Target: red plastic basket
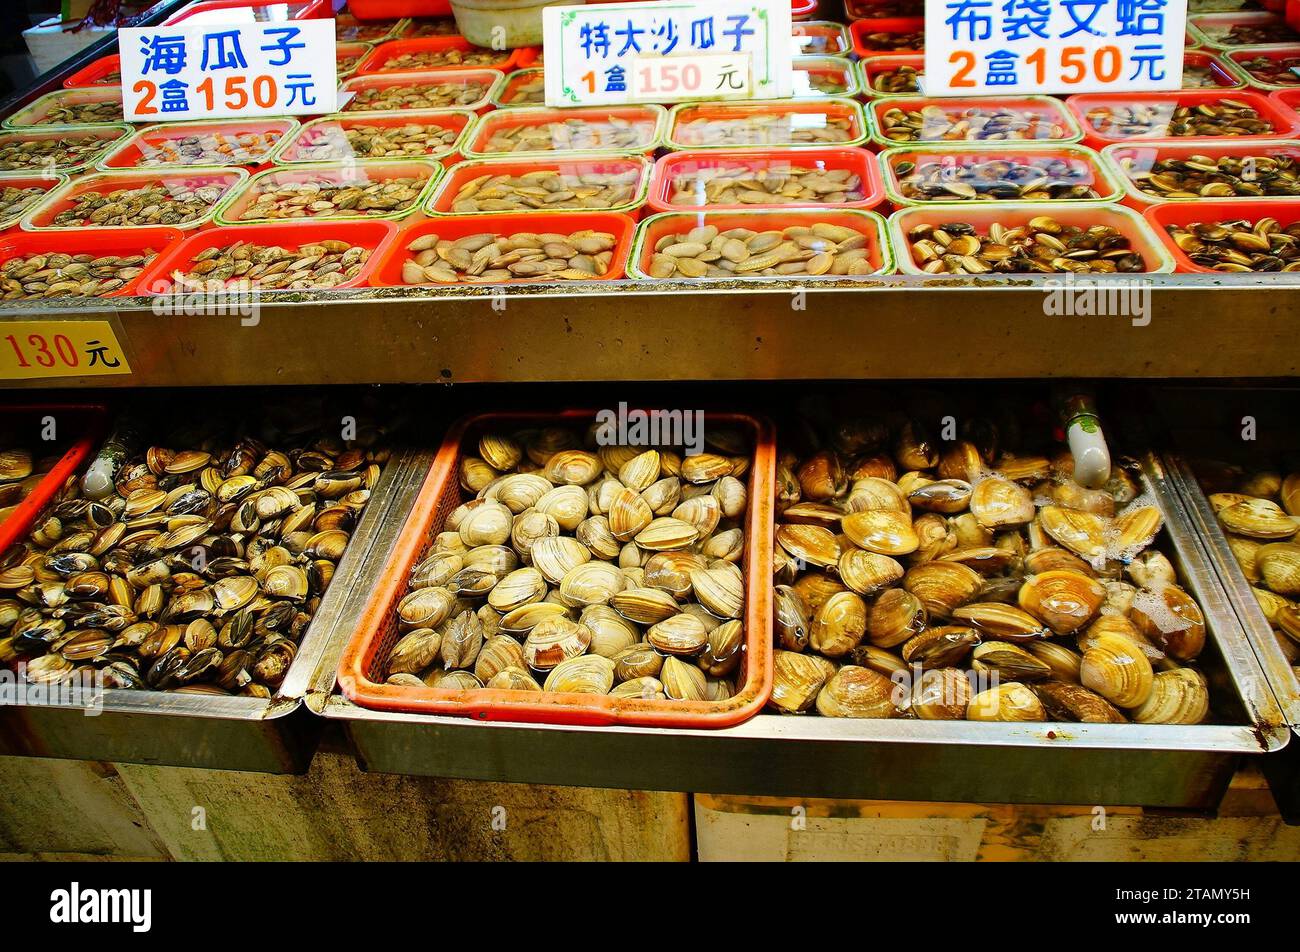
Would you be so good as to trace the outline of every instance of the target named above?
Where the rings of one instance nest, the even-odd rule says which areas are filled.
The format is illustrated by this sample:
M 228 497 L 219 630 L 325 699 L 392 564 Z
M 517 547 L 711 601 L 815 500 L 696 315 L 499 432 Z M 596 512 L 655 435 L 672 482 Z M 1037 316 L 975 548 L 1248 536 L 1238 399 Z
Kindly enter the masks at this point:
M 453 101 L 444 105 L 409 107 L 422 110 L 435 109 L 465 109 L 482 114 L 492 109 L 491 99 L 504 82 L 504 74 L 496 69 L 481 69 L 439 72 L 384 73 L 365 76 L 355 75 L 340 85 L 340 99 L 346 93 L 363 93 L 368 90 L 398 86 L 411 88 L 434 86 L 457 87 L 464 95 L 465 101 Z M 350 114 L 390 112 L 394 110 L 374 109 L 352 98 L 339 112 Z
M 1265 218 L 1275 219 L 1284 227 L 1300 221 L 1300 203 L 1274 200 L 1231 199 L 1227 200 L 1205 200 L 1152 205 L 1143 212 L 1144 217 L 1175 260 L 1177 272 L 1187 273 L 1223 275 L 1223 272 L 1194 263 L 1175 243 L 1166 230 L 1167 225 L 1185 226 L 1195 222 L 1214 222 L 1244 220 L 1253 222 Z
M 507 235 L 525 232 L 540 232 L 570 234 L 586 230 L 613 233 L 616 242 L 608 273 L 590 280 L 598 282 L 616 280 L 623 277 L 636 225 L 635 220 L 628 215 L 604 212 L 535 212 L 482 215 L 448 216 L 422 221 L 402 229 L 371 275 L 371 285 L 377 287 L 407 287 L 401 276 L 403 265 L 412 257 L 407 246 L 414 240 L 431 234 L 452 240 L 483 233 Z M 519 278 L 502 284 L 542 284 L 539 279 Z
M 254 22 L 277 22 L 330 17 L 333 13 L 332 0 L 298 0 L 288 3 L 283 0 L 201 0 L 186 7 L 165 21 L 164 26 L 171 26 L 185 22 L 192 26 L 215 24 L 230 25 Z
M 179 228 L 164 227 L 124 228 L 35 232 L 27 231 L 12 231 L 0 237 L 0 265 L 11 258 L 60 252 L 72 255 L 87 253 L 97 255 L 137 255 L 146 248 L 154 249 L 158 256 L 138 277 L 105 297 L 119 297 L 132 295 L 151 271 L 153 264 L 165 256 L 166 250 L 180 243 L 185 235 Z
M 923 46 L 910 45 L 903 49 L 878 48 L 868 44 L 867 37 L 876 34 L 902 35 L 907 34 L 924 34 L 925 26 L 925 17 L 892 17 L 888 18 L 854 20 L 849 26 L 853 44 L 853 51 L 860 57 L 887 55 L 907 55 L 923 52 Z
M 244 225 L 209 228 L 188 237 L 157 258 L 136 283 L 140 293 L 163 295 L 172 293 L 174 285 L 171 275 L 173 271 L 186 269 L 198 254 L 210 248 L 219 248 L 239 242 L 295 248 L 325 240 L 341 240 L 369 249 L 372 253 L 358 274 L 347 282 L 336 285 L 334 290 L 365 286 L 398 233 L 398 225 L 388 221 L 319 221 L 264 225 Z M 259 293 L 277 293 L 276 289 L 268 289 Z
M 873 209 L 885 199 L 881 171 L 874 155 L 865 149 L 848 147 L 827 149 L 787 150 L 736 150 L 700 152 L 687 151 L 671 153 L 657 160 L 651 180 L 648 205 L 657 212 L 746 210 L 750 209 L 808 207 Z M 752 169 L 756 172 L 791 167 L 825 170 L 848 170 L 860 176 L 863 197 L 860 201 L 831 204 L 815 202 L 715 205 L 681 204 L 672 201 L 674 179 L 680 175 L 720 169 Z
M 592 174 L 601 175 L 632 173 L 637 175 L 633 199 L 624 205 L 609 210 L 639 218 L 652 171 L 650 161 L 642 156 L 592 156 L 558 156 L 552 159 L 542 158 L 514 161 L 507 159 L 470 160 L 452 166 L 437 187 L 427 206 L 429 214 L 450 216 L 460 214 L 453 207 L 459 192 L 467 183 L 484 176 L 517 176 L 544 170 L 554 170 L 564 174 Z M 538 209 L 538 214 L 567 216 L 590 213 L 592 209 Z M 518 213 L 504 212 L 477 212 L 495 222 L 502 215 Z
M 523 50 L 485 50 L 458 36 L 394 40 L 377 45 L 357 66 L 355 75 L 366 76 L 389 72 L 420 73 L 451 71 L 463 71 L 469 69 L 491 69 L 509 73 L 522 65 Z M 490 63 L 432 65 L 406 64 L 388 65 L 397 58 L 407 54 L 436 53 L 450 51 L 494 53 L 499 59 Z
M 120 82 L 120 58 L 116 53 L 101 58 L 82 68 L 66 79 L 63 83 L 64 88 L 79 88 L 99 86 L 117 86 Z M 111 77 L 112 73 L 119 73 L 117 77 Z
M 1124 136 L 1099 131 L 1087 117 L 1089 110 L 1099 107 L 1114 106 L 1154 106 L 1163 104 L 1172 110 L 1176 106 L 1216 105 L 1225 98 L 1247 105 L 1273 126 L 1273 132 L 1256 135 L 1230 137 L 1241 141 L 1286 139 L 1293 137 L 1299 123 L 1294 112 L 1289 114 L 1275 102 L 1256 90 L 1239 90 L 1228 93 L 1218 90 L 1202 89 L 1148 93 L 1095 93 L 1070 96 L 1065 103 L 1082 130 L 1084 144 L 1096 149 L 1117 142 L 1172 141 L 1194 141 L 1198 139 L 1225 138 L 1221 135 L 1176 137 L 1165 135 Z
M 24 538 L 37 518 L 77 474 L 103 434 L 107 410 L 100 404 L 18 404 L 0 407 L 0 419 L 20 429 L 31 429 L 30 444 L 35 447 L 41 444 L 44 417 L 53 415 L 61 428 L 69 422 L 76 422 L 74 441 L 36 486 L 0 524 L 0 552 L 7 551 L 10 546 Z
M 492 690 L 454 691 L 381 684 L 381 668 L 397 638 L 396 606 L 405 593 L 410 570 L 423 556 L 451 511 L 467 498 L 457 479 L 462 446 L 475 444 L 479 434 L 488 429 L 550 425 L 584 426 L 594 418 L 594 411 L 567 411 L 560 413 L 489 414 L 462 420 L 448 433 L 393 550 L 376 575 L 378 579 L 359 622 L 342 654 L 337 678 L 344 695 L 364 707 L 391 711 L 468 716 L 485 720 L 582 725 L 634 725 L 685 728 L 722 728 L 741 723 L 759 712 L 767 702 L 772 686 L 771 607 L 772 600 L 771 563 L 776 448 L 772 424 L 755 416 L 726 413 L 705 413 L 706 424 L 745 429 L 753 438 L 755 449 L 750 471 L 744 564 L 746 583 L 744 681 L 732 698 L 717 702 L 659 700 L 562 693 L 544 693 Z

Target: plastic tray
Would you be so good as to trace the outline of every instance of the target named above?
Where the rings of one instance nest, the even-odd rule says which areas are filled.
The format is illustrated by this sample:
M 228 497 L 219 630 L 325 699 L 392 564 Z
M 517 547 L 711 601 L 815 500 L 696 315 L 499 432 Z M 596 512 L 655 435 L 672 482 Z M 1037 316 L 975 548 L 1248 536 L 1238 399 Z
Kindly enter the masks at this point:
M 1156 143 L 1116 143 L 1105 147 L 1100 154 L 1107 166 L 1114 171 L 1124 185 L 1126 195 L 1125 204 L 1140 210 L 1150 205 L 1163 204 L 1202 204 L 1215 199 L 1199 198 L 1165 198 L 1138 189 L 1125 164 L 1146 170 L 1162 158 L 1186 158 L 1196 155 L 1217 159 L 1222 156 L 1290 156 L 1300 167 L 1300 141 L 1290 140 L 1270 141 L 1262 146 L 1257 142 L 1224 139 L 1220 140 L 1195 139 L 1183 141 L 1167 141 Z M 1300 196 L 1257 196 L 1245 200 L 1270 203 L 1297 201 Z
M 1235 91 L 1228 97 L 1218 90 L 1182 90 L 1184 91 L 1120 94 L 1112 93 L 1080 94 L 1069 97 L 1066 104 L 1082 130 L 1084 144 L 1097 149 L 1115 142 L 1150 141 L 1193 141 L 1214 138 L 1232 138 L 1244 141 L 1255 141 L 1293 138 L 1300 122 L 1295 114 L 1288 115 L 1277 103 L 1258 91 L 1250 90 Z M 1177 106 L 1215 105 L 1226 98 L 1250 106 L 1263 119 L 1273 124 L 1273 132 L 1247 136 L 1186 136 L 1178 137 L 1158 134 L 1130 136 L 1099 132 L 1087 118 L 1088 111 L 1099 107 L 1161 106 L 1171 115 Z
M 294 135 L 286 137 L 275 150 L 272 159 L 277 164 L 290 165 L 348 161 L 363 159 L 371 161 L 407 161 L 424 158 L 436 161 L 447 159 L 458 151 L 476 115 L 468 110 L 412 111 L 385 113 L 348 113 L 325 117 L 306 123 Z M 401 127 L 413 124 L 427 126 L 436 125 L 457 134 L 451 143 L 427 154 L 384 157 L 359 156 L 344 154 L 348 149 L 345 130 L 356 127 Z M 329 157 L 302 156 L 303 149 L 327 144 L 333 154 Z
M 604 174 L 637 173 L 632 200 L 608 209 L 589 210 L 543 209 L 540 213 L 569 216 L 590 211 L 604 211 L 624 213 L 636 218 L 645 202 L 651 179 L 652 167 L 648 159 L 639 156 L 578 157 L 519 161 L 508 159 L 473 160 L 451 166 L 428 202 L 426 213 L 432 215 L 461 215 L 452 207 L 458 193 L 466 183 L 485 175 L 519 175 L 542 170 L 555 170 L 565 174 Z M 520 214 L 512 211 L 480 211 L 473 214 L 485 216 Z
M 508 73 L 521 66 L 522 50 L 506 50 L 496 51 L 475 46 L 461 36 L 392 40 L 376 46 L 357 67 L 356 74 L 362 76 L 390 72 L 427 72 L 462 71 L 469 69 L 493 69 Z M 491 54 L 497 58 L 490 63 L 427 65 L 412 64 L 388 65 L 397 58 L 409 54 L 436 53 L 458 51 Z
M 1166 225 L 1187 225 L 1194 222 L 1212 222 L 1241 220 L 1254 221 L 1267 217 L 1275 219 L 1284 227 L 1300 221 L 1300 203 L 1268 201 L 1260 202 L 1245 199 L 1168 203 L 1149 206 L 1142 214 L 1174 260 L 1178 273 L 1214 274 L 1223 276 L 1224 272 L 1193 263 L 1187 255 L 1176 246 L 1166 230 Z
M 1184 76 L 1183 89 L 1238 89 L 1245 88 L 1247 84 L 1230 66 L 1212 52 L 1200 50 L 1186 50 L 1184 54 Z M 1208 68 L 1214 86 L 1188 86 L 1186 79 L 1186 69 L 1193 66 Z
M 458 101 L 450 101 L 444 105 L 429 105 L 403 106 L 402 109 L 418 109 L 424 111 L 435 109 L 466 109 L 479 113 L 492 109 L 491 100 L 504 82 L 503 73 L 492 69 L 429 73 L 390 73 L 367 76 L 355 76 L 345 81 L 340 88 L 340 94 L 399 86 L 419 88 L 424 87 L 455 87 L 458 91 Z M 392 112 L 391 108 L 364 108 L 354 99 L 339 111 L 345 114 L 374 114 Z
M 1289 116 L 1294 117 L 1296 122 L 1300 125 L 1300 90 L 1294 89 L 1279 90 L 1269 93 L 1269 99 Z
M 500 108 L 527 106 L 543 106 L 545 101 L 544 68 L 528 68 L 515 71 L 507 75 L 504 83 L 493 97 L 492 102 L 495 107 Z M 521 87 L 537 83 L 537 96 L 530 100 L 520 101 Z
M 41 151 L 32 152 L 32 157 L 37 160 L 34 164 L 20 167 L 0 167 L 0 174 L 20 174 L 31 172 L 48 173 L 54 175 L 62 173 L 71 174 L 91 168 L 108 151 L 133 133 L 132 127 L 122 124 L 109 126 L 103 125 L 55 127 L 9 131 L 0 131 L 0 149 L 12 143 L 65 139 L 70 139 L 79 142 L 85 140 L 99 140 L 102 145 L 81 159 L 67 164 L 45 166 L 46 153 Z
M 299 0 L 287 4 L 281 0 L 203 0 L 188 6 L 165 21 L 164 26 L 170 26 L 186 22 L 187 26 L 228 25 L 270 22 L 279 22 L 328 17 L 333 14 L 332 0 Z
M 868 101 L 866 108 L 872 140 L 884 147 L 908 146 L 926 143 L 962 143 L 968 147 L 983 144 L 1004 148 L 1008 141 L 1032 142 L 1077 143 L 1082 135 L 1075 117 L 1060 100 L 1041 96 L 946 98 L 904 96 L 876 98 Z M 930 106 L 940 106 L 949 117 L 959 115 L 969 110 L 1014 109 L 1037 119 L 1036 133 L 1045 128 L 1058 134 L 1020 140 L 999 140 L 987 139 L 967 140 L 937 139 L 897 140 L 886 137 L 881 117 L 890 109 L 897 108 L 907 112 L 918 111 Z
M 912 66 L 920 77 L 924 75 L 924 54 L 884 54 L 864 57 L 857 62 L 856 68 L 860 74 L 861 94 L 870 99 L 885 97 L 920 97 L 924 94 L 920 90 L 907 92 L 893 92 L 879 91 L 874 88 L 875 78 L 881 74 L 906 66 Z
M 1218 50 L 1228 50 L 1245 46 L 1292 44 L 1300 42 L 1300 33 L 1289 27 L 1283 17 L 1267 12 L 1230 12 L 1189 17 L 1188 30 L 1197 46 Z M 1279 31 L 1277 40 L 1263 44 L 1230 42 L 1225 39 L 1226 34 L 1236 25 L 1271 28 L 1275 28 Z
M 44 176 L 40 175 L 18 175 L 2 174 L 0 178 L 0 191 L 9 187 L 21 189 L 38 188 L 42 189 L 43 194 L 31 200 L 19 211 L 7 214 L 0 212 L 0 230 L 6 230 L 16 225 L 27 212 L 34 209 L 50 191 L 66 183 L 69 178 L 65 175 Z
M 763 208 L 813 207 L 835 209 L 874 209 L 884 200 L 880 168 L 873 154 L 864 149 L 849 147 L 801 150 L 793 154 L 785 150 L 720 150 L 705 152 L 674 152 L 660 158 L 655 166 L 649 189 L 648 205 L 656 212 L 749 210 Z M 754 170 L 787 169 L 792 168 L 835 170 L 847 169 L 859 176 L 863 199 L 854 202 L 836 203 L 815 202 L 714 205 L 673 203 L 674 181 L 678 176 L 695 174 L 707 170 Z
M 86 88 L 56 90 L 44 95 L 5 118 L 0 126 L 11 129 L 37 127 L 74 127 L 117 125 L 123 124 L 120 112 L 117 119 L 100 122 L 48 122 L 44 121 L 51 109 L 59 104 L 93 103 L 116 100 L 120 105 L 122 98 L 121 86 L 98 86 Z
M 36 451 L 45 448 L 42 433 L 45 418 L 52 415 L 65 433 L 70 428 L 75 435 L 71 444 L 28 494 L 0 523 L 0 552 L 5 552 L 14 544 L 24 538 L 36 520 L 77 475 L 103 435 L 107 414 L 107 408 L 100 404 L 43 403 L 39 404 L 16 404 L 0 407 L 0 418 L 11 431 L 30 432 L 30 438 L 22 444 Z M 0 239 L 0 255 L 7 259 L 6 245 L 7 239 Z
M 340 42 L 363 42 L 377 44 L 402 35 L 409 21 L 403 18 L 369 21 L 363 21 L 345 14 L 335 16 L 335 25 L 336 40 Z
M 24 230 L 62 232 L 101 227 L 88 224 L 56 226 L 50 223 L 57 214 L 73 206 L 75 198 L 89 191 L 111 191 L 122 188 L 138 188 L 152 183 L 174 184 L 181 189 L 206 185 L 221 185 L 225 191 L 204 215 L 183 224 L 128 226 L 123 225 L 105 226 L 121 229 L 172 227 L 185 231 L 201 228 L 212 220 L 216 211 L 249 176 L 243 168 L 219 168 L 184 170 L 146 170 L 106 172 L 80 176 L 53 191 L 22 219 L 21 225 Z
M 682 103 L 672 109 L 668 122 L 667 144 L 671 149 L 709 150 L 748 148 L 788 148 L 792 149 L 844 147 L 859 145 L 867 140 L 868 127 L 860 105 L 849 99 L 823 99 L 819 100 L 786 100 L 746 103 Z M 751 144 L 731 143 L 708 145 L 693 141 L 696 137 L 683 129 L 685 123 L 698 121 L 742 123 L 756 116 L 785 116 L 785 121 L 765 125 L 765 135 L 752 135 L 755 140 Z M 813 129 L 829 125 L 834 120 L 848 120 L 848 139 L 841 141 L 794 142 L 791 138 L 795 129 Z
M 861 88 L 857 69 L 852 63 L 840 57 L 826 56 L 795 57 L 793 61 L 794 81 L 794 99 L 852 98 L 860 94 Z M 835 84 L 840 88 L 833 92 L 823 91 L 813 84 L 818 80 Z
M 792 55 L 796 57 L 803 56 L 848 56 L 852 51 L 852 43 L 847 27 L 832 21 L 805 21 L 794 23 L 792 29 Z
M 409 160 L 405 161 L 366 160 L 352 162 L 315 164 L 271 169 L 252 176 L 239 188 L 230 193 L 216 209 L 215 222 L 220 225 L 281 224 L 305 220 L 325 222 L 349 221 L 402 220 L 422 207 L 442 173 L 442 166 L 428 161 Z M 375 215 L 358 214 L 323 217 L 272 219 L 244 219 L 240 217 L 266 183 L 290 183 L 319 182 L 339 184 L 364 178 L 369 181 L 402 177 L 424 177 L 424 184 L 409 206 Z
M 915 17 L 892 17 L 855 20 L 850 26 L 850 32 L 854 53 L 860 57 L 884 55 L 905 55 L 923 52 L 925 45 L 908 45 L 900 49 L 882 49 L 869 44 L 867 37 L 877 34 L 886 34 L 901 37 L 905 34 L 925 34 L 925 19 L 922 15 Z
M 903 194 L 896 168 L 899 162 L 935 162 L 955 168 L 969 160 L 981 162 L 1003 159 L 1018 164 L 1030 165 L 1046 159 L 1060 159 L 1070 163 L 1074 169 L 1083 171 L 1085 177 L 1071 180 L 1073 184 L 1090 184 L 1098 194 L 1087 199 L 1031 199 L 1018 202 L 1056 206 L 1062 203 L 1073 204 L 1080 201 L 1107 202 L 1118 200 L 1123 195 L 1123 187 L 1117 177 L 1093 150 L 1077 145 L 1056 145 L 1048 144 L 1005 148 L 953 146 L 934 146 L 906 147 L 887 150 L 880 155 L 886 197 L 894 206 L 901 207 L 946 204 L 964 205 L 988 203 L 1005 204 L 1009 201 L 994 198 L 962 200 L 954 196 L 930 199 L 907 197 Z
M 970 203 L 959 207 L 935 205 L 910 207 L 895 213 L 889 220 L 890 235 L 900 271 L 906 274 L 924 274 L 923 269 L 916 264 L 907 235 L 911 228 L 923 224 L 940 225 L 946 222 L 961 221 L 973 224 L 980 235 L 986 234 L 989 226 L 997 221 L 1012 227 L 1046 213 L 1062 224 L 1086 228 L 1097 224 L 1113 226 L 1129 239 L 1133 249 L 1141 253 L 1145 263 L 1156 265 L 1141 273 L 1172 273 L 1175 263 L 1163 244 L 1139 214 L 1123 206 L 1094 203 L 1059 203 L 1048 211 L 1039 203 Z
M 337 678 L 344 693 L 359 705 L 380 710 L 459 715 L 488 720 L 590 725 L 637 725 L 685 728 L 720 728 L 738 724 L 758 713 L 766 703 L 772 687 L 771 611 L 772 587 L 770 569 L 775 443 L 771 424 L 755 416 L 706 413 L 706 425 L 744 429 L 756 445 L 748 482 L 749 510 L 745 519 L 746 548 L 744 566 L 746 581 L 744 683 L 729 700 L 714 702 L 634 699 L 589 695 L 478 690 L 452 691 L 381 684 L 379 670 L 396 639 L 395 607 L 405 593 L 409 573 L 453 509 L 466 498 L 457 477 L 462 446 L 473 445 L 482 430 L 562 424 L 582 428 L 594 418 L 594 411 L 568 411 L 556 414 L 532 413 L 483 415 L 458 422 L 448 434 L 387 562 L 375 573 L 377 581 L 358 624 L 342 653 Z
M 142 282 L 148 277 L 153 265 L 166 254 L 165 250 L 183 241 L 184 233 L 176 228 L 141 227 L 86 230 L 71 232 L 12 232 L 0 237 L 0 264 L 12 258 L 60 252 L 73 255 L 87 253 L 97 255 L 132 255 L 141 253 L 145 248 L 154 249 L 158 255 L 135 280 L 128 282 L 122 288 L 101 297 L 109 298 L 133 295 Z
M 239 166 L 259 166 L 267 163 L 286 138 L 292 138 L 299 128 L 297 119 L 269 119 L 219 120 L 201 122 L 170 123 L 148 126 L 115 147 L 100 160 L 98 167 L 103 170 L 148 168 L 153 169 L 181 168 L 188 169 Z M 205 134 L 221 134 L 226 136 L 253 135 L 276 135 L 276 141 L 261 149 L 232 147 L 224 162 L 186 163 L 171 159 L 167 144 L 177 139 Z
M 1232 72 L 1235 78 L 1255 89 L 1270 91 L 1300 88 L 1300 76 L 1292 74 L 1293 83 L 1269 83 L 1262 80 L 1244 64 L 1258 58 L 1263 58 L 1276 61 L 1289 58 L 1294 60 L 1294 66 L 1300 66 L 1300 43 L 1284 46 L 1236 47 L 1221 54 L 1222 61 Z
M 219 248 L 239 242 L 295 248 L 325 240 L 338 239 L 369 249 L 371 254 L 357 276 L 328 290 L 366 286 L 372 274 L 398 233 L 398 227 L 393 221 L 377 221 L 296 222 L 284 224 L 209 228 L 189 236 L 155 259 L 139 283 L 140 293 L 163 295 L 172 293 L 175 286 L 172 276 L 174 271 L 187 269 L 199 253 L 210 248 Z M 258 295 L 299 294 L 303 292 L 284 289 L 256 289 Z
M 355 74 L 358 65 L 374 48 L 372 44 L 363 42 L 337 42 L 336 47 L 336 61 L 337 75 L 340 80 L 348 78 Z M 345 66 L 345 61 L 349 62 Z
M 482 117 L 471 133 L 465 153 L 467 157 L 495 157 L 529 155 L 553 155 L 564 152 L 650 154 L 660 144 L 669 115 L 663 107 L 655 105 L 630 105 L 626 106 L 554 109 L 522 107 L 494 112 Z M 582 145 L 576 148 L 511 152 L 491 152 L 488 147 L 491 137 L 500 130 L 525 126 L 538 126 L 560 122 L 580 123 L 594 132 L 583 136 Z M 604 140 L 600 130 L 608 128 L 610 118 L 632 123 L 638 127 L 637 146 L 600 146 Z
M 791 9 L 792 19 L 796 21 L 807 20 L 814 18 L 818 14 L 819 4 L 818 0 L 791 0 Z
M 712 225 L 724 231 L 734 228 L 747 228 L 757 231 L 776 230 L 798 225 L 808 226 L 822 222 L 858 229 L 868 238 L 868 255 L 877 275 L 894 273 L 896 267 L 893 252 L 887 237 L 885 219 L 873 211 L 857 209 L 803 208 L 765 209 L 746 211 L 690 212 L 672 212 L 655 215 L 642 221 L 638 228 L 628 267 L 629 277 L 652 282 L 658 280 L 649 275 L 648 269 L 655 245 L 664 235 L 684 232 L 697 226 Z M 719 282 L 734 284 L 738 281 L 762 280 L 766 278 L 708 278 L 688 279 L 677 277 L 672 280 L 689 280 L 706 285 Z M 815 283 L 824 279 L 819 276 L 791 276 L 781 279 Z
M 371 285 L 377 287 L 416 287 L 401 281 L 402 266 L 412 257 L 408 245 L 417 238 L 432 234 L 453 240 L 472 235 L 488 233 L 507 235 L 525 232 L 550 232 L 568 234 L 589 230 L 613 233 L 616 239 L 609 272 L 591 280 L 597 282 L 618 280 L 624 275 L 636 224 L 634 219 L 624 214 L 605 212 L 570 212 L 561 214 L 505 213 L 486 219 L 479 215 L 446 216 L 420 222 L 403 229 L 371 277 Z M 543 283 L 536 279 L 518 278 L 498 284 L 522 285 Z M 425 285 L 431 287 L 484 286 L 466 283 L 462 285 L 433 284 Z M 565 284 L 579 283 L 565 280 Z
M 120 82 L 120 58 L 116 53 L 98 59 L 74 73 L 63 82 L 64 88 L 82 88 L 104 86 L 118 86 Z M 114 72 L 119 74 L 116 78 L 110 77 Z

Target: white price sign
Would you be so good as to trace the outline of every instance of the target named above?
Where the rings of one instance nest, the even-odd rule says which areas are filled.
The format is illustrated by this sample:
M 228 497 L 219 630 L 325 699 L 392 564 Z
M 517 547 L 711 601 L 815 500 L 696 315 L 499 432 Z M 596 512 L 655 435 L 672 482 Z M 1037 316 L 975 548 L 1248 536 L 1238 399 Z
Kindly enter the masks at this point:
M 789 0 L 660 0 L 653 2 L 551 7 L 543 8 L 546 98 L 549 106 L 612 105 L 639 102 L 664 103 L 705 99 L 787 98 L 793 94 L 790 36 L 791 12 Z
M 1181 89 L 1187 0 L 926 0 L 924 91 L 929 96 L 959 96 L 1161 91 Z
M 322 114 L 337 111 L 337 77 L 334 24 L 331 18 L 300 21 L 193 26 L 183 23 L 173 27 L 125 28 L 118 31 L 125 120 L 133 123 L 271 115 Z

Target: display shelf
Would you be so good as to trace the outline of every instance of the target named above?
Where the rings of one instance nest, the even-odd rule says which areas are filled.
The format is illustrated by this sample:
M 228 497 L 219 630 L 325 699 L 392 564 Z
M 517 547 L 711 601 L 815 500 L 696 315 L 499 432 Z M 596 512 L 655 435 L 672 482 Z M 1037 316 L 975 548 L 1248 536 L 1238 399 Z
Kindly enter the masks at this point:
M 1300 275 L 1159 275 L 1117 280 L 1118 289 L 1149 288 L 1149 323 L 1122 316 L 1052 316 L 1044 311 L 1050 279 L 1018 277 L 938 278 L 921 275 L 803 281 L 747 278 L 743 290 L 713 282 L 604 282 L 598 287 L 421 288 L 322 292 L 262 305 L 252 327 L 237 315 L 157 313 L 150 297 L 97 300 L 55 307 L 38 304 L 0 304 L 0 323 L 43 318 L 109 319 L 134 371 L 131 375 L 0 382 L 7 386 L 203 386 L 208 385 L 570 381 L 1120 377 L 1138 378 L 1229 377 L 1279 378 L 1300 374 L 1294 315 L 1300 312 Z
M 334 680 L 342 638 L 362 605 L 356 600 L 341 615 L 307 692 L 307 709 L 343 723 L 362 768 L 377 772 L 514 782 L 763 795 L 970 802 L 1127 804 L 1206 810 L 1215 808 L 1241 758 L 1282 749 L 1289 738 L 1280 709 L 1263 682 L 1252 652 L 1203 552 L 1191 540 L 1188 518 L 1159 461 L 1151 457 L 1144 466 L 1147 483 L 1165 515 L 1180 573 L 1215 625 L 1218 678 L 1230 673 L 1243 704 L 1235 724 L 1187 727 L 1128 724 L 990 724 L 760 715 L 736 727 L 719 730 L 669 730 L 627 727 L 583 727 L 489 723 L 467 718 L 402 714 L 363 709 L 337 694 Z M 387 527 L 396 538 L 400 525 Z

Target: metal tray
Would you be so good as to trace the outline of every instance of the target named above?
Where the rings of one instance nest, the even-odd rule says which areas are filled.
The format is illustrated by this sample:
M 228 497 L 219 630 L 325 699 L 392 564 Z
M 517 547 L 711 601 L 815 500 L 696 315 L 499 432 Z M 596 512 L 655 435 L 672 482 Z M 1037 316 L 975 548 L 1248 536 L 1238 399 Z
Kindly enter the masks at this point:
M 303 707 L 303 697 L 332 632 L 335 619 L 351 596 L 363 595 L 371 552 L 381 535 L 394 499 L 409 480 L 422 480 L 428 468 L 415 472 L 415 452 L 395 448 L 317 613 L 304 636 L 297 655 L 278 693 L 272 699 L 208 696 L 113 689 L 103 691 L 102 712 L 90 717 L 82 707 L 26 705 L 0 707 L 0 754 L 212 768 L 275 773 L 297 773 L 306 771 L 324 726 Z
M 518 726 L 448 717 L 395 714 L 361 709 L 333 691 L 334 665 L 324 658 L 308 694 L 308 708 L 343 723 L 361 767 L 368 771 L 516 782 L 762 795 L 942 801 L 1137 805 L 1210 811 L 1216 808 L 1241 757 L 1280 749 L 1288 740 L 1281 713 L 1212 568 L 1193 539 L 1191 526 L 1155 455 L 1143 459 L 1143 480 L 1165 515 L 1169 555 L 1184 582 L 1203 608 L 1210 637 L 1201 661 L 1220 704 L 1211 713 L 1226 724 L 1194 726 L 1027 724 L 862 720 L 762 715 L 729 730 L 699 731 L 614 727 Z M 354 617 L 365 601 L 354 597 L 343 610 Z
M 1300 680 L 1277 645 L 1272 626 L 1258 604 L 1208 500 L 1188 460 L 1177 452 L 1165 455 L 1165 462 L 1171 480 L 1180 494 L 1197 535 L 1224 588 L 1228 592 L 1246 638 L 1292 732 L 1291 741 L 1280 755 L 1264 759 L 1263 765 L 1280 810 L 1289 823 L 1300 824 Z

